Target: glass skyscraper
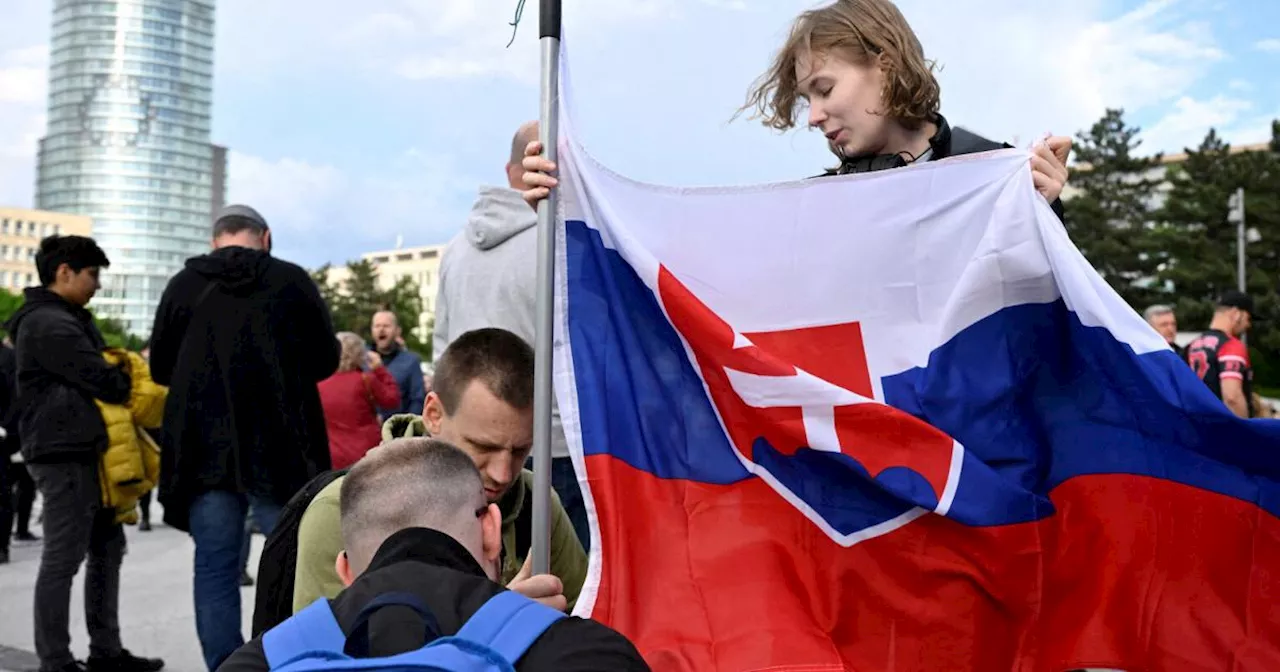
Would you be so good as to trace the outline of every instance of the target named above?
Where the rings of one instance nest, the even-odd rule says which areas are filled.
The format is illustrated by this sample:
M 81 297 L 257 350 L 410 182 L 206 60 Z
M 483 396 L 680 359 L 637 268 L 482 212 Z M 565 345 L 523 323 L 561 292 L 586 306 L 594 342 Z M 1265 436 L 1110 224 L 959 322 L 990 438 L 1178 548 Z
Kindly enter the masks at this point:
M 148 335 L 163 288 L 188 257 L 209 251 L 211 208 L 221 200 L 226 150 L 210 144 L 215 0 L 55 0 L 52 27 L 47 131 L 38 148 L 37 208 L 91 216 L 94 236 L 112 261 L 92 306 L 100 316 L 120 319 L 131 333 Z

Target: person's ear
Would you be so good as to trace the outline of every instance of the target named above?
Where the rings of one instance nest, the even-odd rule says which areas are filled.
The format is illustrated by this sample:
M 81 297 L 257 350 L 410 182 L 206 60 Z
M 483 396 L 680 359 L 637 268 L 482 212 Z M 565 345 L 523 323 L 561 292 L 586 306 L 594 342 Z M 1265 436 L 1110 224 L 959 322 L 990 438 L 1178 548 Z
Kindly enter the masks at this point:
M 500 556 L 502 548 L 502 514 L 497 504 L 489 504 L 487 512 L 481 517 L 482 535 L 482 546 L 485 559 L 495 564 Z
M 435 436 L 440 432 L 442 422 L 446 415 L 442 402 L 436 392 L 432 391 L 427 395 L 423 411 L 423 420 L 430 435 Z
M 349 559 L 345 550 L 339 553 L 335 561 L 335 569 L 337 574 L 345 586 L 350 586 L 356 578 L 351 569 Z
M 269 229 L 264 232 L 263 236 L 263 240 L 264 250 L 268 252 L 272 252 L 272 233 Z

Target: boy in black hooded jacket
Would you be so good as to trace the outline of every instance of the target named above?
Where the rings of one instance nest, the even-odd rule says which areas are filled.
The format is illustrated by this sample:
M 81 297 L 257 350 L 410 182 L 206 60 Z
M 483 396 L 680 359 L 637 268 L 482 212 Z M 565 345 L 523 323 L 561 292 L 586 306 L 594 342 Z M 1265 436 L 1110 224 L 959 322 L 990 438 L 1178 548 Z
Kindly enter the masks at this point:
M 14 411 L 23 457 L 44 499 L 44 545 L 34 593 L 34 638 L 42 672 L 80 672 L 83 668 L 70 651 L 69 620 L 70 592 L 75 574 L 88 555 L 86 575 L 86 613 L 90 639 L 89 671 L 96 672 L 153 672 L 163 667 L 163 661 L 133 656 L 121 646 L 118 619 L 119 574 L 126 540 L 113 510 L 102 508 L 97 464 L 108 443 L 107 431 L 94 399 L 113 404 L 128 403 L 132 382 L 128 373 L 107 363 L 102 354 L 106 344 L 86 306 L 99 287 L 99 269 L 110 265 L 105 254 L 92 239 L 78 236 L 54 236 L 43 239 L 35 260 L 42 286 L 24 289 L 25 302 L 5 325 L 15 341 L 17 392 Z

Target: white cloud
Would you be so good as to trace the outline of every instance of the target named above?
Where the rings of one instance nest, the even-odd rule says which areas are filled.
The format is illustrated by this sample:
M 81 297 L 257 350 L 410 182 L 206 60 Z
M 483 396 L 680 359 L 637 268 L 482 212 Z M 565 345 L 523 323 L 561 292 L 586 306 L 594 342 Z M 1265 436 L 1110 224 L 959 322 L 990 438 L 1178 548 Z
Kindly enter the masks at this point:
M 0 204 L 27 206 L 34 204 L 35 159 L 38 140 L 45 131 L 48 45 L 31 45 L 0 52 Z
M 1251 145 L 1270 142 L 1272 138 L 1272 125 L 1275 120 L 1280 119 L 1280 109 L 1273 109 L 1267 113 L 1250 115 L 1237 121 L 1223 130 L 1222 134 L 1226 140 L 1234 145 Z
M 1246 92 L 1253 91 L 1255 88 L 1253 84 L 1245 80 L 1239 79 L 1233 79 L 1228 84 L 1228 88 L 1232 90 Z
M 1162 151 L 1168 153 L 1180 152 L 1187 147 L 1197 146 L 1211 128 L 1217 129 L 1220 133 L 1236 124 L 1243 114 L 1253 110 L 1251 101 L 1219 95 L 1209 100 L 1199 100 L 1185 96 L 1176 101 L 1171 112 L 1142 132 L 1143 150 L 1150 152 Z
M 540 61 L 538 43 L 539 21 L 537 3 L 527 3 L 517 26 L 513 27 L 515 2 L 508 0 L 396 0 L 387 4 L 393 9 L 380 11 L 363 19 L 336 37 L 335 42 L 352 49 L 372 71 L 390 71 L 410 80 L 451 79 L 498 76 L 529 85 L 537 85 Z M 677 0 L 567 0 L 563 12 L 566 34 L 573 34 L 578 41 L 586 40 L 611 27 L 673 18 L 679 15 Z M 742 8 L 741 0 L 728 0 L 727 8 Z M 701 0 L 709 4 L 721 4 L 724 0 Z
M 1067 72 L 1074 90 L 1099 111 L 1106 105 L 1137 108 L 1163 101 L 1185 90 L 1205 73 L 1212 64 L 1225 56 L 1203 24 L 1192 22 L 1171 25 L 1165 12 L 1171 8 L 1172 0 L 1152 0 L 1116 20 L 1092 24 L 1075 39 L 1068 51 Z
M 817 0 L 780 0 L 748 3 L 737 0 L 564 0 L 565 33 L 573 51 L 574 80 L 580 96 L 578 130 L 601 161 L 640 180 L 689 184 L 772 180 L 813 173 L 828 160 L 821 142 L 802 132 L 780 140 L 749 121 L 726 125 L 753 79 L 764 69 L 794 16 Z M 1189 0 L 1150 0 L 1128 13 L 1115 14 L 1111 0 L 1082 0 L 1064 5 L 998 0 L 968 3 L 900 0 L 899 4 L 930 55 L 942 64 L 943 110 L 949 120 L 1005 141 L 1018 137 L 1024 143 L 1046 131 L 1069 134 L 1094 122 L 1107 107 L 1124 107 L 1131 115 L 1146 114 L 1180 98 L 1225 55 Z M 306 71 L 340 86 L 344 78 L 358 77 L 371 86 L 425 92 L 413 104 L 432 106 L 423 115 L 466 132 L 493 133 L 458 120 L 459 110 L 494 120 L 498 109 L 519 110 L 523 118 L 536 113 L 539 62 L 537 3 L 527 3 L 515 40 L 510 47 L 515 0 L 311 0 L 304 12 L 291 1 L 219 0 L 219 82 L 272 81 L 288 87 L 282 73 Z M 956 26 L 979 26 L 990 39 L 973 40 L 973 32 Z M 764 157 L 763 161 L 742 161 L 744 155 Z M 395 80 L 413 80 L 408 88 Z
M 1104 0 L 1083 0 L 1073 3 L 1028 3 L 1017 0 L 987 0 L 981 3 L 938 3 L 931 0 L 902 0 L 898 3 L 925 47 L 926 55 L 939 63 L 944 115 L 954 124 L 962 125 L 996 139 L 1025 145 L 1047 131 L 1068 136 L 1096 121 L 1108 107 L 1123 107 L 1129 117 L 1160 110 L 1190 91 L 1226 55 L 1191 3 L 1174 0 L 1151 0 L 1128 12 L 1114 14 L 1115 3 Z M 784 18 L 771 29 L 770 52 L 780 43 L 788 20 Z M 760 33 L 749 35 L 753 50 L 760 51 Z M 971 27 L 979 26 L 986 39 L 975 39 Z M 797 3 L 786 10 L 789 15 L 810 2 Z M 765 53 L 747 62 L 763 63 Z M 716 101 L 722 105 L 740 101 Z
M 276 248 L 281 256 L 313 268 L 327 261 L 339 261 L 379 247 L 387 247 L 401 234 L 409 245 L 443 242 L 461 226 L 478 183 L 459 170 L 448 156 L 431 155 L 411 148 L 376 175 L 357 175 L 334 166 L 291 158 L 269 159 L 232 151 L 229 158 L 228 202 L 248 204 L 260 211 L 272 226 Z
M 31 67 L 18 67 L 0 67 L 0 103 L 37 103 L 45 100 L 46 82 L 46 74 L 44 69 Z
M 41 104 L 45 102 L 47 87 L 47 77 L 48 45 L 36 45 L 10 50 L 0 53 L 0 103 Z
M 1255 48 L 1261 51 L 1275 53 L 1280 53 L 1280 38 L 1262 39 L 1255 44 Z
M 437 242 L 458 228 L 480 172 L 496 169 L 517 122 L 537 114 L 538 2 L 527 2 L 514 44 L 507 48 L 516 0 L 218 0 L 214 136 L 233 147 L 230 198 L 260 203 L 282 233 L 277 242 L 312 260 L 356 252 L 359 245 L 385 245 L 400 231 L 412 242 Z M 565 0 L 566 37 L 572 44 L 577 104 L 576 129 L 600 161 L 636 179 L 675 184 L 725 184 L 796 178 L 817 173 L 830 160 L 818 135 L 801 132 L 780 138 L 749 121 L 727 124 L 753 80 L 767 65 L 795 15 L 825 0 Z M 1096 121 L 1106 107 L 1124 107 L 1129 115 L 1149 118 L 1169 107 L 1173 115 L 1149 126 L 1148 133 L 1173 147 L 1196 142 L 1210 123 L 1256 131 L 1259 112 L 1238 107 L 1240 84 L 1230 84 L 1227 109 L 1208 109 L 1215 101 L 1186 97 L 1225 53 L 1201 19 L 1203 3 L 1192 0 L 1153 0 L 1118 15 L 1113 0 L 1084 0 L 1063 4 L 1002 0 L 943 3 L 932 0 L 898 0 L 930 56 L 942 63 L 943 109 L 949 120 L 1003 141 L 1018 137 L 1023 145 L 1046 130 L 1067 135 Z M 20 167 L 22 174 L 0 173 L 0 186 L 29 194 L 36 139 L 42 131 L 43 91 L 15 94 L 0 82 L 0 94 L 35 102 L 0 104 L 0 149 L 25 152 L 23 158 L 5 159 L 0 171 Z M 48 0 L 16 3 L 29 17 L 0 29 L 0 47 L 47 40 Z M 24 47 L 0 68 L 42 68 L 45 47 Z M 288 117 L 290 108 L 307 110 L 282 132 L 265 134 L 256 129 Z M 431 148 L 431 162 L 401 150 L 414 145 Z

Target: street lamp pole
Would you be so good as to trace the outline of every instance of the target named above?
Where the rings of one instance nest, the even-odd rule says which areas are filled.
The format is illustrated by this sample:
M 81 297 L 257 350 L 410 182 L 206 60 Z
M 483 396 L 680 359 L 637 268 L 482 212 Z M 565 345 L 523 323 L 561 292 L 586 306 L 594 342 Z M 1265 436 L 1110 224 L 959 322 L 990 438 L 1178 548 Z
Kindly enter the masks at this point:
M 1237 275 L 1238 289 L 1242 292 L 1246 292 L 1246 246 L 1247 242 L 1246 229 L 1244 188 L 1238 187 L 1234 199 L 1233 218 L 1237 225 Z
M 1245 212 L 1245 193 L 1243 187 L 1239 187 L 1229 201 L 1230 210 L 1227 221 L 1236 223 L 1237 229 L 1237 280 L 1238 290 L 1243 293 L 1247 293 L 1246 286 L 1246 256 L 1247 234 Z M 1247 335 L 1242 334 L 1239 338 L 1247 343 Z

